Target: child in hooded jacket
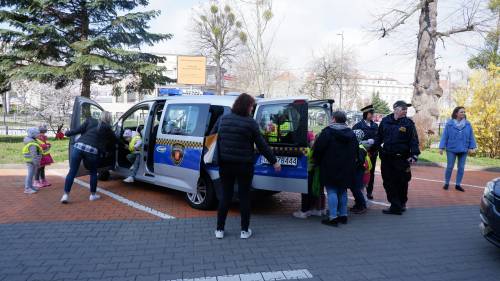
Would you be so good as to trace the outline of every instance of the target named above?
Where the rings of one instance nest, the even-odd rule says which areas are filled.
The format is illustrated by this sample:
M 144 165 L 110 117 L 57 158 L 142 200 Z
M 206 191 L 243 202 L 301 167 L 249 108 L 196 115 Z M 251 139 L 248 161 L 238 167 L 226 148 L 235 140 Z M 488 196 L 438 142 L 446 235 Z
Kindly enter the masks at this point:
M 25 180 L 24 194 L 32 194 L 37 192 L 38 190 L 33 184 L 33 177 L 37 174 L 40 163 L 42 156 L 42 150 L 36 139 L 39 133 L 39 128 L 28 128 L 27 131 L 27 135 L 23 141 L 25 145 L 22 150 L 23 157 L 26 164 L 27 170 L 27 175 Z
M 35 180 L 33 185 L 38 188 L 41 188 L 51 186 L 51 184 L 46 180 L 45 171 L 45 167 L 49 165 L 54 162 L 53 158 L 52 158 L 50 153 L 51 145 L 48 141 L 46 134 L 47 130 L 47 125 L 43 125 L 39 127 L 39 134 L 37 137 L 37 141 L 42 151 L 42 156 L 40 161 L 40 165 L 38 171 L 35 175 Z

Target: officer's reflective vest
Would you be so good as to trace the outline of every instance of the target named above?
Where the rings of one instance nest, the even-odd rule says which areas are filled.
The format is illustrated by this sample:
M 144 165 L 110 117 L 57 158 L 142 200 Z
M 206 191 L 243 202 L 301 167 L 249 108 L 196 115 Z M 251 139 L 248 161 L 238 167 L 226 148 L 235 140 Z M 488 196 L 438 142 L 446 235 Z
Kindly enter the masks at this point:
M 23 156 L 26 160 L 31 159 L 32 159 L 32 156 L 29 149 L 30 149 L 30 146 L 35 146 L 37 149 L 37 153 L 42 153 L 42 150 L 40 146 L 37 142 L 33 141 L 28 143 L 23 147 L 22 152 Z
M 45 142 L 39 139 L 36 139 L 36 140 L 40 147 L 42 151 L 42 155 L 46 155 L 50 154 L 50 146 L 47 145 L 45 150 L 44 148 L 43 150 L 42 145 L 47 143 L 45 143 Z
M 131 140 L 129 144 L 129 148 L 130 152 L 134 152 L 135 150 L 135 146 L 137 142 L 138 141 L 142 138 L 141 137 L 140 135 L 135 135 Z
M 273 126 L 273 130 L 269 133 L 268 138 L 269 142 L 277 142 L 278 140 L 278 133 L 277 126 Z M 290 130 L 290 122 L 288 121 L 286 122 L 285 122 L 279 126 L 280 130 L 280 136 L 285 136 Z

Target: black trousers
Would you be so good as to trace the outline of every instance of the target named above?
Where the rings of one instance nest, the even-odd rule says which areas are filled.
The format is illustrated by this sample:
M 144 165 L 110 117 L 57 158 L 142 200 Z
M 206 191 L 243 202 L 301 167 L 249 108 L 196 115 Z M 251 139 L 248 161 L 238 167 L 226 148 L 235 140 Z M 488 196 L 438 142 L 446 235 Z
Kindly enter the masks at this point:
M 45 166 L 40 166 L 42 167 L 39 167 L 38 171 L 35 175 L 35 180 L 45 180 Z
M 367 195 L 372 195 L 373 191 L 374 180 L 375 174 L 374 176 L 377 158 L 377 154 L 370 156 L 371 164 L 372 162 L 372 167 L 370 171 L 370 179 L 367 188 Z
M 306 212 L 311 210 L 315 208 L 318 200 L 318 196 L 314 196 L 312 188 L 313 184 L 314 175 L 314 171 L 310 171 L 312 172 L 308 172 L 308 193 L 306 194 L 302 193 L 301 196 L 301 210 L 302 212 Z
M 234 192 L 234 186 L 237 181 L 238 185 L 238 190 L 241 218 L 241 230 L 248 231 L 250 220 L 250 190 L 253 177 L 254 167 L 252 163 L 226 163 L 222 162 L 219 166 L 219 172 L 222 185 L 222 195 L 219 201 L 217 220 L 217 230 L 224 230 L 227 216 L 232 200 Z
M 387 198 L 391 205 L 391 210 L 400 211 L 405 206 L 408 199 L 408 184 L 411 179 L 411 172 L 410 165 L 407 160 L 403 157 L 381 154 L 381 172 L 383 181 L 383 185 L 386 192 Z

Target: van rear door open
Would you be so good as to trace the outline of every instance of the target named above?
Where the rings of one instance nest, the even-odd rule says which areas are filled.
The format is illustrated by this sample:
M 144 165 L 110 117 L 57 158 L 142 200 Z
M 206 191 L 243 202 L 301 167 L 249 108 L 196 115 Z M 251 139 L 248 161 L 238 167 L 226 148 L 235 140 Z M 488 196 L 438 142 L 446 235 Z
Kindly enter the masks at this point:
M 261 132 L 282 166 L 282 171 L 279 173 L 274 172 L 273 168 L 261 154 L 257 154 L 255 161 L 255 169 L 253 183 L 253 188 L 258 189 L 277 191 L 283 191 L 307 193 L 307 141 L 308 119 L 308 106 L 306 100 L 298 99 L 284 100 L 277 100 L 259 101 L 257 105 L 254 117 L 258 124 Z

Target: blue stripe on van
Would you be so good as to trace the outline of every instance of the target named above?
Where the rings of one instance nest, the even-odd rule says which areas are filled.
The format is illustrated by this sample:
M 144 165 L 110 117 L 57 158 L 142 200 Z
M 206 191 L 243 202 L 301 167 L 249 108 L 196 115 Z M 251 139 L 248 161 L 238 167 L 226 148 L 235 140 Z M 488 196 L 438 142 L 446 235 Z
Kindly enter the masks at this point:
M 187 169 L 198 170 L 200 169 L 200 165 L 202 150 L 202 148 L 195 148 L 185 147 L 183 154 L 182 161 L 178 165 L 174 163 L 172 156 L 172 145 L 155 144 L 154 159 L 155 163 L 181 167 Z

